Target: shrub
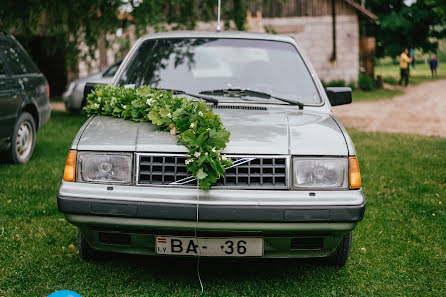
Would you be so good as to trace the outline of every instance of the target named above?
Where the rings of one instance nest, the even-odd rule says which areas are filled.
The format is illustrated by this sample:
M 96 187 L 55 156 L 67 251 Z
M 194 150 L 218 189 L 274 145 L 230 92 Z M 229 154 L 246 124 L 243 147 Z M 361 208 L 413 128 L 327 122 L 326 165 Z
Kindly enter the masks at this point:
M 335 81 L 331 81 L 327 83 L 325 83 L 324 87 L 345 87 L 346 85 L 346 84 L 345 80 L 333 80 Z
M 368 91 L 372 91 L 375 87 L 375 83 L 370 77 L 365 74 L 360 73 L 362 74 L 359 75 L 358 84 L 358 85 L 361 90 Z

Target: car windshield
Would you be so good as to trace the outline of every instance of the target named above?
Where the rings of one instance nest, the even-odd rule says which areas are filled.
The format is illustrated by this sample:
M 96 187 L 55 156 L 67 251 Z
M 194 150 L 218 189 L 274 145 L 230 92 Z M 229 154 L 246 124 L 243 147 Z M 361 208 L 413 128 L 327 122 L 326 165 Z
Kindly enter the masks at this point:
M 321 100 L 309 71 L 294 46 L 285 42 L 247 39 L 211 38 L 173 38 L 169 39 L 153 39 L 145 41 L 139 48 L 131 61 L 124 70 L 118 84 L 133 87 L 139 87 L 146 84 L 156 88 L 181 90 L 190 93 L 198 94 L 204 91 L 221 100 L 233 100 L 238 97 L 229 92 L 224 95 L 218 92 L 212 94 L 212 90 L 249 90 L 267 93 L 272 96 L 299 101 L 305 104 L 319 104 Z M 267 101 L 280 102 L 272 98 Z

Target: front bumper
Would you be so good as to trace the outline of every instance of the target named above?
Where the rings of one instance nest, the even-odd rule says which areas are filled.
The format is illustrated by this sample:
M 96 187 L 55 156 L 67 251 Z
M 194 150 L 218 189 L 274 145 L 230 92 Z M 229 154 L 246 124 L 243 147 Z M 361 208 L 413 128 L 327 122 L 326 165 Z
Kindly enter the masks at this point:
M 231 191 L 221 190 L 199 191 L 200 199 L 198 208 L 199 220 L 196 222 L 197 203 L 196 196 L 198 191 L 191 189 L 172 189 L 149 187 L 113 186 L 72 183 L 63 183 L 58 195 L 59 210 L 64 213 L 67 221 L 79 227 L 90 246 L 98 250 L 136 254 L 155 255 L 155 236 L 160 235 L 194 236 L 196 228 L 198 237 L 262 237 L 264 244 L 264 258 L 290 258 L 323 257 L 331 254 L 337 247 L 345 233 L 350 232 L 363 217 L 365 209 L 365 201 L 361 190 L 311 193 L 294 191 Z M 347 197 L 343 203 L 341 196 Z
M 362 220 L 365 210 L 365 203 L 360 205 L 348 206 L 276 206 L 272 205 L 266 206 L 243 206 L 215 205 L 198 205 L 198 221 L 215 222 L 273 222 L 277 223 L 296 222 L 346 222 L 355 223 Z M 66 197 L 58 195 L 58 206 L 60 211 L 64 213 L 80 214 L 85 215 L 104 215 L 108 216 L 146 219 L 177 220 L 193 221 L 197 220 L 197 205 L 187 204 L 160 203 L 135 201 L 123 201 Z

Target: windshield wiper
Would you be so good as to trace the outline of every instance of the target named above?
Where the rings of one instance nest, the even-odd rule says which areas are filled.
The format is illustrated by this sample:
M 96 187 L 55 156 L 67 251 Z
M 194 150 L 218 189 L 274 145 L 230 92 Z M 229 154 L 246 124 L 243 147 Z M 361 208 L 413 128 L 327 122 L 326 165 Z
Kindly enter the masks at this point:
M 241 96 L 255 97 L 267 99 L 275 99 L 280 101 L 289 103 L 290 104 L 299 106 L 299 109 L 303 109 L 304 105 L 304 104 L 296 100 L 293 100 L 279 97 L 273 96 L 267 93 L 253 90 L 245 89 L 240 89 L 230 88 L 228 89 L 220 89 L 204 91 L 203 91 L 198 94 L 213 95 L 222 96 L 226 96 L 243 97 Z
M 218 104 L 218 99 L 213 98 L 201 95 L 202 94 L 196 94 L 185 92 L 187 91 L 173 89 L 161 88 L 153 88 L 157 90 L 169 91 L 176 95 L 178 94 L 182 94 L 196 98 L 201 99 L 205 100 L 204 101 L 213 103 L 216 107 Z

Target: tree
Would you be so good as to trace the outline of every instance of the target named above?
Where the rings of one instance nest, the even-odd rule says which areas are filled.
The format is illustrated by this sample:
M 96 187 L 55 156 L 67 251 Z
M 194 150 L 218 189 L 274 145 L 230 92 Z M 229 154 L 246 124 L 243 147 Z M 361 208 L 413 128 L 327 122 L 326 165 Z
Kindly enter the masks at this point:
M 49 52 L 54 52 L 58 49 L 64 52 L 69 65 L 76 65 L 80 54 L 78 45 L 82 42 L 86 44 L 92 57 L 98 46 L 98 41 L 106 34 L 115 33 L 118 28 L 125 28 L 131 24 L 135 25 L 138 33 L 145 33 L 148 25 L 158 30 L 163 30 L 163 24 L 174 24 L 176 29 L 192 29 L 198 20 L 208 21 L 216 16 L 217 0 L 76 0 L 60 1 L 50 0 L 11 0 L 3 1 L 0 10 L 0 28 L 10 30 L 13 34 L 19 35 L 26 48 L 28 39 L 35 35 L 49 37 L 50 43 L 44 47 Z M 245 21 L 245 13 L 243 0 L 224 1 L 225 5 L 222 10 L 224 18 L 234 21 L 238 29 L 243 30 Z M 129 17 L 120 18 L 123 14 Z
M 438 47 L 438 40 L 446 37 L 445 23 L 440 11 L 433 9 L 434 5 L 444 0 L 418 0 L 409 6 L 405 4 L 403 0 L 366 0 L 366 7 L 378 16 L 379 26 L 368 26 L 366 30 L 367 34 L 375 37 L 377 41 L 377 48 L 376 52 L 377 56 L 395 56 L 399 54 L 403 48 L 418 48 L 428 52 L 435 51 Z

